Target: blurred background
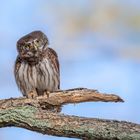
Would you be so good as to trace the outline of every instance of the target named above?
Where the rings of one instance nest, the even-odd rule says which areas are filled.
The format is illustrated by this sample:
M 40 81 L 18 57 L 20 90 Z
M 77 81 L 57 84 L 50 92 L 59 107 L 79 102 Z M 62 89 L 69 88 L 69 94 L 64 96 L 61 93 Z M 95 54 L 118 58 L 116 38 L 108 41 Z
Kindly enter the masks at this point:
M 14 62 L 17 56 L 16 45 L 17 40 L 24 35 L 34 30 L 41 30 L 46 33 L 50 41 L 50 46 L 58 52 L 61 68 L 61 88 L 64 89 L 79 87 L 83 87 L 97 89 L 101 92 L 118 94 L 120 96 L 125 100 L 125 103 L 84 103 L 64 106 L 62 112 L 66 114 L 109 119 L 113 119 L 131 121 L 136 123 L 140 123 L 140 113 L 139 109 L 140 103 L 140 0 L 101 0 L 103 1 L 95 0 L 73 0 L 69 1 L 63 0 L 19 0 L 14 0 L 10 1 L 6 0 L 1 0 L 0 15 L 0 61 L 0 99 L 22 96 L 15 83 L 13 71 Z M 61 138 L 44 135 L 19 128 L 10 128 L 0 128 L 0 140 L 11 140 L 12 137 L 21 140 L 44 140 L 48 139 L 55 140 L 70 140 L 67 138 Z

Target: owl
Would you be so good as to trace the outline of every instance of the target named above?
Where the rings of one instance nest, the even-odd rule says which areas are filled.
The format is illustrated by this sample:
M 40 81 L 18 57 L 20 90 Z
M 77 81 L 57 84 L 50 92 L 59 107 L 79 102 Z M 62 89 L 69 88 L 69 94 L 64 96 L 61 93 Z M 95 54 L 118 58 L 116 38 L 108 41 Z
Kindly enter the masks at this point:
M 43 32 L 39 31 L 34 31 L 24 36 L 17 41 L 17 47 L 18 55 L 15 63 L 14 72 L 15 77 L 18 88 L 19 88 L 23 95 L 29 98 L 33 98 L 37 96 L 47 94 L 51 92 L 59 90 L 60 86 L 60 78 L 59 63 L 57 54 L 53 49 L 48 47 L 49 46 L 49 42 L 47 37 Z

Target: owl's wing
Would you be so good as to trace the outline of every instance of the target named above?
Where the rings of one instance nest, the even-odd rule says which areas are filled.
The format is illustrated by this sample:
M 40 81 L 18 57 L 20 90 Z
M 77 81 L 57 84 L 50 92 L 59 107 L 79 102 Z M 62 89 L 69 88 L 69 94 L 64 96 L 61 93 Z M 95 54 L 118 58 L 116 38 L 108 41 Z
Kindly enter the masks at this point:
M 60 79 L 60 75 L 59 63 L 57 53 L 51 48 L 47 48 L 47 53 L 49 58 L 55 69 L 58 74 L 58 78 Z M 59 89 L 60 87 L 60 80 L 59 81 Z
M 15 75 L 18 71 L 21 65 L 21 60 L 19 56 L 17 56 L 14 69 L 14 71 Z

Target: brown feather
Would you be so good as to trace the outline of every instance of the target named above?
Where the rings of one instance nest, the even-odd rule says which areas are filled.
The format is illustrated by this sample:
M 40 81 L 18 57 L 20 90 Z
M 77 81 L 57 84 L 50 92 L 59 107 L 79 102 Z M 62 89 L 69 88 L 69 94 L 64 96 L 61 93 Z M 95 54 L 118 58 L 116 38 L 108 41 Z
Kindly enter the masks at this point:
M 60 78 L 60 67 L 59 69 L 60 66 L 59 65 L 58 56 L 56 52 L 51 48 L 47 48 L 47 55 L 52 64 L 57 72 Z M 59 81 L 59 90 L 60 88 L 60 79 Z
M 47 91 L 51 92 L 60 89 L 60 76 L 59 63 L 57 54 L 53 49 L 49 48 L 48 47 L 48 40 L 45 34 L 39 31 L 35 31 L 33 32 L 28 34 L 21 38 L 17 43 L 17 47 L 19 55 L 18 56 L 15 63 L 15 67 L 14 71 L 16 82 L 23 95 L 28 97 L 28 93 L 33 92 L 31 91 L 36 91 L 38 95 L 42 95 L 43 93 Z M 25 47 L 29 45 L 30 46 L 31 44 L 31 48 L 29 47 Z M 36 39 L 37 40 L 39 41 L 35 43 Z M 39 47 L 36 49 L 37 45 Z

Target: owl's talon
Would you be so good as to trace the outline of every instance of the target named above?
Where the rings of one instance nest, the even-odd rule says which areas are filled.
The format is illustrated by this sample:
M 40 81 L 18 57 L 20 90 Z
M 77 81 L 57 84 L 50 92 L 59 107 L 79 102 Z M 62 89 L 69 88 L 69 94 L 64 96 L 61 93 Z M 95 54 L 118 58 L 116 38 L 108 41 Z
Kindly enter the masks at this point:
M 36 98 L 38 96 L 36 91 L 31 91 L 27 94 L 27 98 L 32 99 Z
M 50 92 L 46 90 L 45 90 L 43 94 L 45 96 L 46 95 L 49 99 L 49 96 Z

